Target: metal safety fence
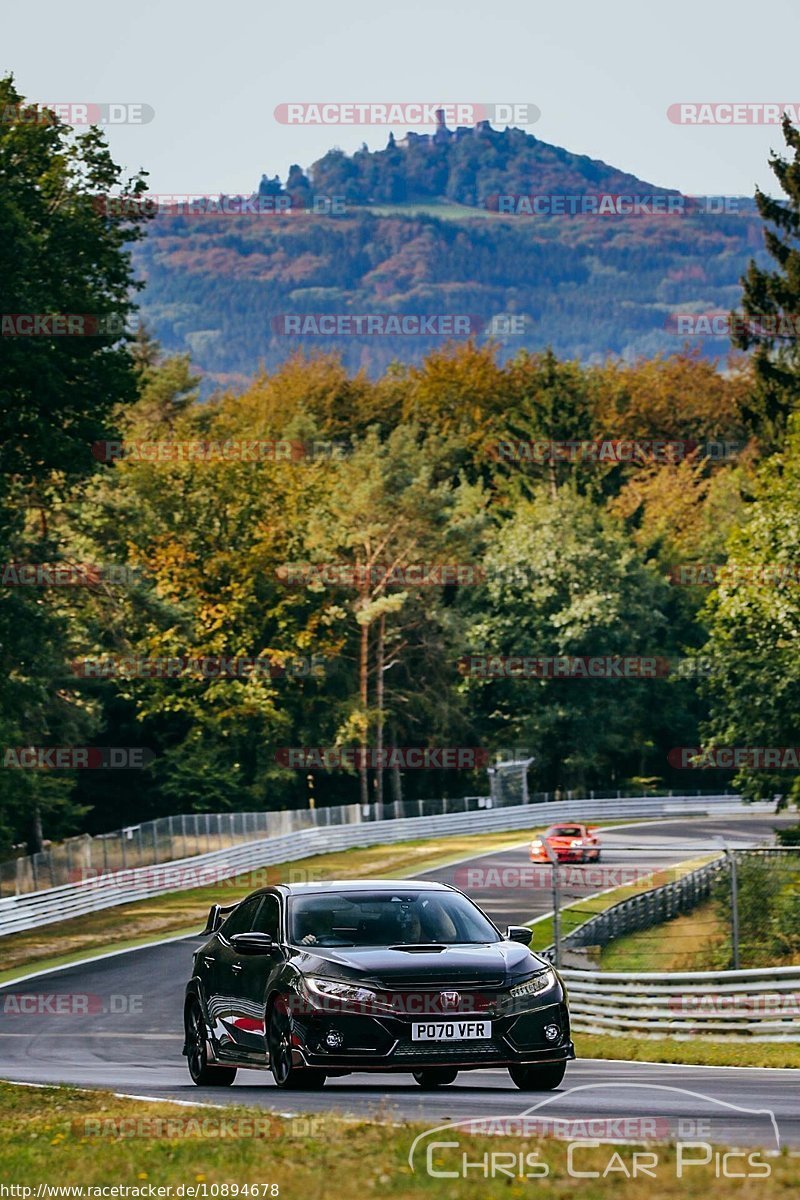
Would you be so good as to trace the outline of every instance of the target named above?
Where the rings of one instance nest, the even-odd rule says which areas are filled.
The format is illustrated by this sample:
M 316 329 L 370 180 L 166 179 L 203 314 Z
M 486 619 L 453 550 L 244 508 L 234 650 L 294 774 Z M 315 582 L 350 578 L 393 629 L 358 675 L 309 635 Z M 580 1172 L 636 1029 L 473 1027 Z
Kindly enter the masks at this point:
M 682 1040 L 696 1038 L 765 1042 L 796 1042 L 800 1036 L 800 965 L 757 969 L 670 973 L 600 973 L 566 969 L 562 973 L 568 985 L 573 1030 L 580 1033 Z
M 269 811 L 182 814 L 134 824 L 112 832 L 93 836 L 87 834 L 55 844 L 38 854 L 22 856 L 0 863 L 0 899 L 77 882 L 92 872 L 109 872 L 155 865 L 230 848 L 248 842 L 312 829 L 397 819 L 476 812 L 527 803 L 536 804 L 584 799 L 599 800 L 628 798 L 624 791 L 558 792 L 523 793 L 493 786 L 493 795 L 409 800 L 378 804 L 333 806 Z M 695 792 L 691 796 L 698 799 L 703 793 Z
M 316 825 L 308 824 L 309 811 L 265 814 L 271 818 L 270 834 L 237 844 L 145 866 L 109 865 L 109 870 L 85 869 L 79 878 L 62 885 L 0 899 L 0 936 L 114 906 L 213 883 L 250 870 L 344 849 L 447 835 L 532 829 L 542 824 L 544 814 L 531 804 L 500 807 L 477 806 L 474 810 L 366 821 L 360 805 L 316 811 Z M 714 815 L 727 811 L 753 811 L 754 806 L 744 806 L 741 799 L 724 794 L 699 798 L 694 796 L 617 798 L 552 802 L 547 806 L 546 821 L 568 818 L 573 820 Z M 337 814 L 328 824 L 320 820 L 322 813 Z

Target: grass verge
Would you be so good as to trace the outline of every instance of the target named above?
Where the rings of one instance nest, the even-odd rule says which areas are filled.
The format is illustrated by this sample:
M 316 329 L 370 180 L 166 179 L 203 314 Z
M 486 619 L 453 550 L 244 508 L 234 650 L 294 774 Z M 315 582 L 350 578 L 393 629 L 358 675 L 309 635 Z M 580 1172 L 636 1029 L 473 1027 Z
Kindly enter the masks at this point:
M 612 1059 L 693 1065 L 789 1068 L 800 1069 L 800 1045 L 789 1043 L 775 1043 L 739 1042 L 719 1040 L 656 1038 L 575 1033 L 574 1040 L 578 1058 Z
M 697 906 L 692 912 L 680 915 L 654 928 L 619 937 L 601 951 L 600 964 L 603 970 L 635 973 L 643 971 L 674 971 L 714 969 L 717 957 L 723 950 L 729 939 L 728 931 L 724 926 L 712 900 Z
M 730 929 L 712 900 L 696 906 L 692 912 L 680 915 L 654 928 L 623 936 L 610 943 L 600 954 L 600 965 L 603 970 L 620 972 L 718 970 L 729 968 L 731 961 L 731 946 Z M 800 952 L 776 955 L 767 944 L 758 943 L 745 946 L 742 967 L 792 966 L 800 964 Z
M 159 1195 L 150 1188 L 171 1188 L 172 1197 L 278 1197 L 288 1200 L 359 1193 L 397 1198 L 434 1196 L 457 1200 L 530 1196 L 534 1183 L 537 1193 L 559 1198 L 576 1196 L 576 1176 L 570 1175 L 567 1143 L 550 1138 L 469 1135 L 455 1125 L 435 1136 L 443 1145 L 429 1155 L 435 1176 L 426 1172 L 426 1140 L 415 1156 L 415 1172 L 407 1160 L 414 1138 L 431 1126 L 390 1121 L 347 1120 L 325 1116 L 278 1117 L 262 1109 L 233 1106 L 219 1109 L 122 1099 L 106 1092 L 60 1088 L 32 1089 L 0 1083 L 0 1114 L 3 1130 L 3 1182 L 31 1189 L 21 1200 L 35 1195 L 38 1184 L 59 1188 L 115 1186 L 132 1189 L 120 1195 Z M 749 1186 L 764 1186 L 765 1164 L 773 1195 L 789 1193 L 798 1168 L 786 1155 L 771 1157 L 755 1152 L 759 1166 L 752 1183 L 718 1177 L 715 1155 L 703 1166 L 685 1167 L 679 1179 L 676 1159 L 681 1147 L 662 1145 L 653 1150 L 656 1188 L 652 1174 L 632 1176 L 634 1147 L 592 1144 L 573 1150 L 572 1171 L 597 1172 L 596 1178 L 582 1177 L 580 1195 L 593 1198 L 618 1197 L 624 1185 L 624 1200 L 700 1197 L 712 1188 L 716 1197 L 750 1196 Z M 522 1093 L 509 1092 L 509 1112 L 525 1108 Z M 495 1164 L 505 1165 L 493 1178 L 486 1175 Z M 487 1166 L 463 1170 L 463 1160 Z M 687 1157 L 699 1159 L 696 1147 Z M 742 1157 L 738 1169 L 748 1170 Z

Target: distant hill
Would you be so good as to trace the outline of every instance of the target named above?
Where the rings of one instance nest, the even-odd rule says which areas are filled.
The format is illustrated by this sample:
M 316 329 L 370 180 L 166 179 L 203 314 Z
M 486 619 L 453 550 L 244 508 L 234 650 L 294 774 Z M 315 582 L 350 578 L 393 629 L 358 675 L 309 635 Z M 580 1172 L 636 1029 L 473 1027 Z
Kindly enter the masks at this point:
M 365 147 L 350 156 L 335 148 L 313 164 L 306 176 L 297 165 L 292 167 L 284 189 L 301 200 L 305 191 L 341 196 L 351 205 L 398 203 L 435 198 L 481 208 L 495 193 L 580 193 L 601 191 L 606 193 L 675 194 L 674 189 L 659 188 L 598 160 L 575 154 L 542 141 L 519 129 L 495 130 L 485 121 L 473 126 L 448 130 L 441 118 L 434 134 L 410 133 L 398 143 L 391 134 L 386 149 L 372 152 Z M 262 177 L 261 189 L 274 190 L 276 180 Z
M 497 132 L 484 123 L 474 128 L 409 136 L 379 151 L 329 152 L 305 172 L 293 165 L 285 182 L 264 175 L 258 195 L 290 210 L 239 215 L 159 215 L 133 256 L 148 285 L 141 298 L 142 316 L 168 351 L 187 350 L 207 377 L 206 387 L 241 383 L 262 363 L 271 368 L 296 349 L 337 349 L 348 367 L 378 374 L 393 360 L 416 361 L 447 338 L 446 321 L 439 332 L 393 332 L 388 316 L 460 315 L 481 340 L 493 335 L 508 353 L 551 345 L 558 355 L 592 361 L 611 354 L 627 357 L 679 350 L 686 339 L 675 330 L 675 313 L 727 311 L 739 302 L 739 278 L 762 247 L 761 223 L 748 200 L 726 215 L 705 211 L 702 203 L 682 205 L 676 190 L 656 187 L 601 162 L 551 146 L 515 128 Z M 531 215 L 531 207 L 498 213 L 497 196 L 593 197 L 622 195 L 673 198 L 674 215 L 569 215 Z M 366 333 L 358 320 L 332 327 L 318 317 L 379 315 L 380 332 Z M 725 355 L 728 339 L 705 337 L 700 344 L 705 354 Z M 287 317 L 308 317 L 303 334 Z M 334 212 L 325 212 L 324 199 L 336 198 Z

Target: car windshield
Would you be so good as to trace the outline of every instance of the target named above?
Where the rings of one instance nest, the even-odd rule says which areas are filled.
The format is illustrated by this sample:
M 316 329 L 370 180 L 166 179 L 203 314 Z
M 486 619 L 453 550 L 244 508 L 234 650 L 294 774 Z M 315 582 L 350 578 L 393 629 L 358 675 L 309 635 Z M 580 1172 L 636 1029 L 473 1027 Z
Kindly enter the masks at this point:
M 548 832 L 547 836 L 558 837 L 577 837 L 581 836 L 581 828 L 577 826 L 553 826 Z
M 423 892 L 400 890 L 315 893 L 290 897 L 289 903 L 290 941 L 296 944 L 316 944 L 322 946 L 375 946 L 495 943 L 500 940 L 496 930 L 483 915 L 466 897 L 454 892 Z

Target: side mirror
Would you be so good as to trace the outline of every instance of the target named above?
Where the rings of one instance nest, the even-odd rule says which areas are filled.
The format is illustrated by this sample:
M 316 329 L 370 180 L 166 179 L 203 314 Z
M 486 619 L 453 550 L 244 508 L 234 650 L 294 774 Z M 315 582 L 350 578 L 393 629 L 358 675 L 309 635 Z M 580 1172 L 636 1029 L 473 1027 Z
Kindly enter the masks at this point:
M 250 931 L 231 935 L 230 942 L 232 948 L 238 953 L 250 955 L 271 955 L 277 948 L 277 944 L 270 934 Z
M 526 926 L 509 925 L 507 929 L 506 936 L 507 940 L 512 940 L 526 945 L 530 945 L 533 935 L 533 931 Z

